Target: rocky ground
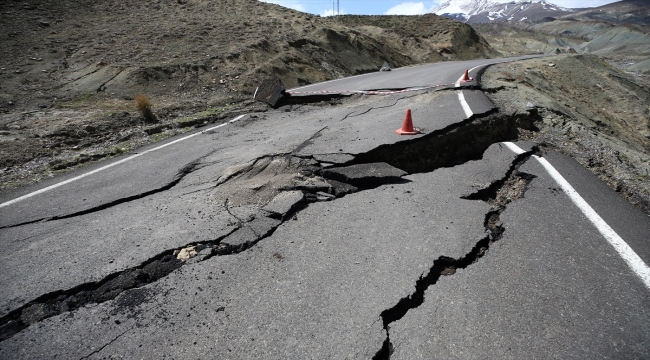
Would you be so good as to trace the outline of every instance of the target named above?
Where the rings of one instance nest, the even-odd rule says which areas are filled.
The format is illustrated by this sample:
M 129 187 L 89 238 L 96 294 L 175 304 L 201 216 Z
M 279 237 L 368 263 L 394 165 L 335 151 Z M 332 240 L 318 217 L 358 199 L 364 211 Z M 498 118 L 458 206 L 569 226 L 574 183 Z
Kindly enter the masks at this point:
M 560 55 L 552 57 L 513 63 L 501 64 L 488 68 L 482 78 L 484 90 L 503 112 L 514 115 L 532 116 L 539 131 L 522 132 L 521 140 L 532 140 L 542 144 L 542 148 L 558 150 L 571 156 L 650 215 L 650 88 L 635 77 L 611 65 L 599 57 L 592 55 Z
M 205 124 L 218 122 L 244 112 L 265 110 L 250 100 L 257 85 L 266 77 L 277 76 L 289 87 L 378 70 L 385 61 L 395 67 L 427 62 L 499 56 L 469 25 L 432 15 L 420 16 L 351 16 L 324 18 L 253 0 L 156 0 L 145 2 L 117 2 L 105 0 L 57 1 L 35 0 L 30 2 L 0 1 L 0 101 L 0 191 L 32 183 L 79 165 L 121 154 L 135 148 Z M 134 107 L 135 94 L 147 94 L 160 123 L 146 125 Z

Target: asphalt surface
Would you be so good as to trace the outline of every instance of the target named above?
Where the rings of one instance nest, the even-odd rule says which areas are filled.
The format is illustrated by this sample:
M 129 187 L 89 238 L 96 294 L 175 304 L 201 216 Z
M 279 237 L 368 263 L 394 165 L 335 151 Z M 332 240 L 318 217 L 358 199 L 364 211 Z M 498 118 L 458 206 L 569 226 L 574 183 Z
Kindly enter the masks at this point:
M 453 87 L 463 75 L 466 70 L 470 70 L 469 75 L 473 81 L 463 83 L 464 86 L 477 85 L 478 74 L 488 65 L 525 59 L 540 57 L 545 55 L 529 55 L 517 57 L 494 59 L 486 59 L 448 62 L 427 64 L 418 66 L 400 68 L 384 72 L 364 74 L 346 78 L 321 83 L 313 84 L 286 90 L 294 96 L 303 96 L 315 92 L 345 93 L 359 91 L 386 90 L 397 90 L 422 87 L 447 85 Z
M 235 122 L 187 138 L 112 167 L 0 208 L 0 241 L 7 250 L 0 255 L 0 358 L 102 358 L 116 356 L 131 358 L 375 358 L 646 358 L 650 356 L 650 291 L 529 152 L 518 155 L 496 137 L 502 119 L 481 91 L 455 88 L 444 91 L 418 91 L 382 96 L 357 95 L 329 104 L 288 106 L 261 114 L 249 114 Z M 543 154 L 647 264 L 650 219 L 570 158 L 554 153 Z M 449 80 L 450 68 L 468 67 L 468 62 L 425 65 L 421 71 Z M 393 131 L 401 127 L 406 109 L 411 109 L 414 125 L 422 130 L 421 135 L 399 136 Z M 54 181 L 5 195 L 1 203 L 49 186 Z M 197 254 L 184 262 L 176 259 L 179 249 Z M 485 150 L 476 139 L 482 136 L 496 138 Z M 535 144 L 523 143 L 518 146 L 529 151 Z M 73 179 L 79 172 L 56 180 Z
M 588 221 L 582 217 L 576 206 L 557 189 L 557 185 L 536 161 L 530 160 L 519 170 L 536 176 L 523 198 L 512 203 L 500 217 L 505 227 L 504 237 L 489 250 L 490 254 L 471 266 L 441 280 L 426 292 L 424 304 L 391 326 L 390 334 L 395 350 L 393 359 L 441 358 L 647 358 L 650 354 L 650 344 L 647 336 L 650 331 L 650 293 Z

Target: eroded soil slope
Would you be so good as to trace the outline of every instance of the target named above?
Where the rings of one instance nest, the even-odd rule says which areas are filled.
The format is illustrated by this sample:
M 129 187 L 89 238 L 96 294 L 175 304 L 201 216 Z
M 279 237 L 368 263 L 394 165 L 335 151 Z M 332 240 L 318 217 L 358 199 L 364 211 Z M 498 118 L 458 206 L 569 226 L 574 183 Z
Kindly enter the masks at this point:
M 253 0 L 207 0 L 132 2 L 92 1 L 42 1 L 25 4 L 4 1 L 0 6 L 3 19 L 0 39 L 5 46 L 0 57 L 3 81 L 1 106 L 14 108 L 28 105 L 32 102 L 45 106 L 82 94 L 131 96 L 135 93 L 145 92 L 149 95 L 197 96 L 208 101 L 247 98 L 265 75 L 279 76 L 288 87 L 378 70 L 385 60 L 394 67 L 429 61 L 476 58 L 497 55 L 486 42 L 467 25 L 433 15 L 413 17 L 358 17 L 324 18 Z
M 482 79 L 484 90 L 504 112 L 512 114 L 530 114 L 537 119 L 536 124 L 540 131 L 524 133 L 522 138 L 537 141 L 545 147 L 559 150 L 573 157 L 617 191 L 621 192 L 633 203 L 650 213 L 650 88 L 637 82 L 634 77 L 613 67 L 600 58 L 592 55 L 559 55 L 561 56 L 498 65 L 488 68 Z
M 259 111 L 264 109 L 250 109 L 250 99 L 260 81 L 269 76 L 277 76 L 289 87 L 378 70 L 385 60 L 394 67 L 426 62 L 487 57 L 498 55 L 470 26 L 434 15 L 324 18 L 253 0 L 157 0 L 142 2 L 71 0 L 35 0 L 30 2 L 0 1 L 0 188 L 11 188 L 49 176 L 58 171 L 107 156 L 117 155 L 141 145 L 208 123 L 217 122 L 245 111 Z M 149 95 L 160 124 L 144 125 L 134 107 L 133 96 L 139 93 Z

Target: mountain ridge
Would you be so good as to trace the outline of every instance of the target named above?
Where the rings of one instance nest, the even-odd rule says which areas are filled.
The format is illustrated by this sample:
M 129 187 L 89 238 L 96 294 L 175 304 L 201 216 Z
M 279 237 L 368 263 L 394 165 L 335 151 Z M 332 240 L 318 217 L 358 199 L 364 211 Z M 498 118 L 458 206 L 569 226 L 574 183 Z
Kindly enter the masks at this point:
M 560 20 L 590 22 L 603 22 L 615 25 L 629 24 L 650 26 L 650 7 L 647 0 L 622 0 L 601 6 L 588 8 L 568 8 L 559 6 L 545 0 L 519 0 L 506 3 L 500 3 L 493 0 L 447 0 L 430 12 L 435 14 L 470 24 L 497 22 L 526 22 L 533 23 Z
M 544 0 L 520 0 L 507 3 L 501 3 L 490 0 L 447 0 L 438 7 L 432 10 L 432 13 L 468 23 L 481 23 L 495 21 L 522 21 L 532 19 L 540 19 L 546 17 L 558 17 L 568 15 L 585 9 L 572 9 L 559 6 Z

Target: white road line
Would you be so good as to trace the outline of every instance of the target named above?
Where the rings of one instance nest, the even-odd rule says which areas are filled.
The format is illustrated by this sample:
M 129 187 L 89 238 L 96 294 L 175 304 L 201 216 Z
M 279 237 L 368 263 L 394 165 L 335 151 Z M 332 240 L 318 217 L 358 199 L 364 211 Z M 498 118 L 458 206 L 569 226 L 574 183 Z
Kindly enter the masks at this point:
M 464 95 L 462 91 L 460 91 L 458 95 L 461 106 L 467 117 L 468 118 L 470 118 L 473 114 L 472 110 L 471 109 L 465 99 Z
M 564 178 L 546 159 L 533 155 L 547 171 L 574 203 L 614 248 L 633 271 L 636 275 L 640 277 L 646 287 L 650 290 L 650 268 L 618 234 L 607 224 Z M 521 148 L 510 142 L 504 142 L 505 145 L 515 153 L 520 154 L 524 152 Z
M 359 77 L 363 76 L 367 76 L 376 73 L 365 73 L 367 74 L 362 74 L 354 76 L 341 78 L 339 79 L 335 79 L 327 81 L 312 84 L 288 90 L 286 91 L 289 92 L 295 91 L 318 85 L 320 85 L 333 82 Z
M 492 63 L 488 63 L 486 64 L 482 64 L 474 67 L 468 70 L 468 74 L 469 73 L 477 68 L 482 67 L 480 66 L 492 65 Z M 460 87 L 461 81 L 464 75 L 464 72 L 463 75 L 461 75 L 455 84 L 455 87 Z
M 243 118 L 246 114 L 237 117 L 227 122 L 184 137 L 145 151 L 128 157 L 105 166 L 91 171 L 89 172 L 52 185 L 31 193 L 19 197 L 1 204 L 0 203 L 0 208 L 8 206 L 42 193 L 43 193 L 86 177 L 107 169 L 126 162 L 141 156 L 164 148 L 173 144 L 175 144 L 206 132 L 212 130 L 222 127 L 235 122 Z

